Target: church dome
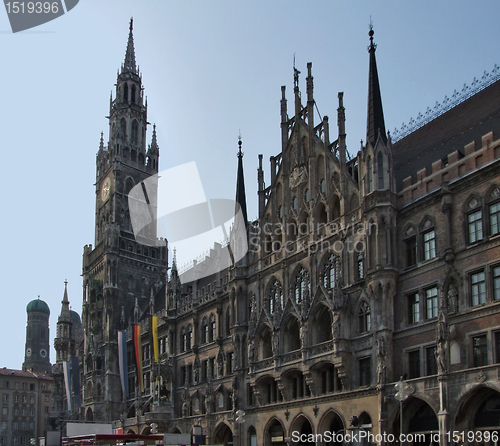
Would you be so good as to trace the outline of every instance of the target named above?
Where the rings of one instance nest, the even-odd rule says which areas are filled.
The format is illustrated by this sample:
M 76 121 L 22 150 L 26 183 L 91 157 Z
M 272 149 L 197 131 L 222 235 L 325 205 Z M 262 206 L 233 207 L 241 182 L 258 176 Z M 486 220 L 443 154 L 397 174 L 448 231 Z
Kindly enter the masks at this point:
M 50 315 L 50 311 L 49 307 L 45 301 L 39 299 L 35 299 L 28 303 L 27 307 L 26 308 L 27 313 L 35 312 L 39 312 L 44 313 L 48 315 Z
M 72 322 L 76 324 L 77 325 L 81 326 L 82 324 L 80 316 L 78 313 L 72 310 L 70 310 L 70 314 Z

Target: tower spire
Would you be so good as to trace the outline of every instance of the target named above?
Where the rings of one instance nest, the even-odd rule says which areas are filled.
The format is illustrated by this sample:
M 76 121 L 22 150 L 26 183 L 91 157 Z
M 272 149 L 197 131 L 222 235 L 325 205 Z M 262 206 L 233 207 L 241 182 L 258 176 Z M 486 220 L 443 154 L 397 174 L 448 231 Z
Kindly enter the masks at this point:
M 371 143 L 373 147 L 376 144 L 379 131 L 384 143 L 387 143 L 387 138 L 383 113 L 382 101 L 381 96 L 377 69 L 375 53 L 376 49 L 376 45 L 373 41 L 373 37 L 374 33 L 373 29 L 373 25 L 370 21 L 370 32 L 369 30 L 370 44 L 368 47 L 368 51 L 370 55 L 369 68 L 368 108 L 367 125 L 367 143 Z
M 129 34 L 127 47 L 124 64 L 122 68 L 122 72 L 127 71 L 131 71 L 136 74 L 137 74 L 134 45 L 133 36 L 133 18 L 130 19 Z
M 246 198 L 244 181 L 243 162 L 242 142 L 241 133 L 238 138 L 238 147 L 239 147 L 237 156 L 238 156 L 237 184 L 236 187 L 236 201 L 237 203 L 235 213 L 236 214 L 240 208 L 241 209 L 246 227 L 248 221 L 247 216 Z

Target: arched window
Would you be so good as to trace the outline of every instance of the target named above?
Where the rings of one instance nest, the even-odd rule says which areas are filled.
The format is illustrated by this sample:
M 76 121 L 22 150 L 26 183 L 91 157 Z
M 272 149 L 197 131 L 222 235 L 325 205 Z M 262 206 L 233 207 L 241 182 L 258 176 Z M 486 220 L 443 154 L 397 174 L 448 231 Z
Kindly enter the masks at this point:
M 371 157 L 368 157 L 367 164 L 367 192 L 369 193 L 373 191 L 373 166 Z
M 283 297 L 281 283 L 277 280 L 275 280 L 272 285 L 269 291 L 268 298 L 268 307 L 270 315 L 275 312 L 278 307 L 283 308 Z
M 481 203 L 478 199 L 474 197 L 469 201 L 467 217 L 468 235 L 468 242 L 471 244 L 483 239 L 483 233 L 482 214 Z
M 320 189 L 321 193 L 325 194 L 326 192 L 326 183 L 324 179 L 321 179 L 320 184 Z
M 359 326 L 359 330 L 360 334 L 368 332 L 371 330 L 371 310 L 369 304 L 365 301 L 363 301 L 360 307 L 359 313 L 358 314 Z
M 124 139 L 126 136 L 126 122 L 125 118 L 122 118 L 120 121 L 120 127 L 121 135 Z
M 383 156 L 381 152 L 379 152 L 377 157 L 377 161 L 378 181 L 378 188 L 380 189 L 384 189 L 384 165 Z
M 128 102 L 128 85 L 129 84 L 125 83 L 123 89 L 123 102 Z
M 131 139 L 133 143 L 137 143 L 138 141 L 138 124 L 136 120 L 134 120 L 132 124 L 132 128 Z
M 323 270 L 323 284 L 326 289 L 333 289 L 335 285 L 336 275 L 336 257 L 332 252 L 328 258 L 324 265 Z
M 186 336 L 187 340 L 186 342 L 187 350 L 190 350 L 192 347 L 193 341 L 193 337 L 192 328 L 190 324 L 187 329 L 187 333 Z
M 206 317 L 202 320 L 200 342 L 202 344 L 204 344 L 208 342 L 208 321 Z
M 310 290 L 310 280 L 308 271 L 302 267 L 299 271 L 295 279 L 294 294 L 295 301 L 297 304 L 302 302 L 309 294 Z
M 135 84 L 133 84 L 131 90 L 131 102 L 134 103 L 136 102 L 136 88 Z
M 216 320 L 214 315 L 213 314 L 210 316 L 209 327 L 208 338 L 208 342 L 212 342 L 216 340 L 217 336 L 216 329 Z
M 226 317 L 225 315 L 226 323 L 226 336 L 229 336 L 230 334 L 230 314 L 229 307 L 226 311 Z

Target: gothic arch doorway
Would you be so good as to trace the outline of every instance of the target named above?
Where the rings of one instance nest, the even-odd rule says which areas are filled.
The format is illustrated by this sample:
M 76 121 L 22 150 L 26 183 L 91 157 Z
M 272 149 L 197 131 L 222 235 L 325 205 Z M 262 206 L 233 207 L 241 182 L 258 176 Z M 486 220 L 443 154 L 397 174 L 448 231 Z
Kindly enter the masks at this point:
M 342 446 L 342 439 L 341 435 L 345 433 L 345 426 L 343 421 L 338 413 L 332 410 L 331 410 L 325 414 L 319 424 L 318 433 L 323 435 L 327 432 L 332 433 L 328 436 L 333 437 L 333 433 L 340 434 L 338 437 L 336 435 L 332 440 L 334 441 L 328 442 L 324 439 L 323 443 L 317 443 L 323 446 Z M 338 439 L 340 441 L 335 441 Z
M 462 438 L 463 444 L 478 446 L 496 446 L 500 444 L 499 441 L 491 441 L 500 437 L 500 392 L 486 387 L 480 387 L 475 389 L 465 396 L 462 400 L 456 415 L 455 424 L 455 430 L 467 432 L 482 432 L 475 438 Z
M 301 414 L 294 420 L 291 426 L 290 431 L 290 436 L 295 446 L 311 446 L 310 437 L 313 433 L 312 426 L 310 422 L 305 416 Z M 293 436 L 299 434 L 299 441 L 295 442 Z
M 403 406 L 403 434 L 420 434 L 413 436 L 412 446 L 429 446 L 432 442 L 431 434 L 439 432 L 439 423 L 435 412 L 431 406 L 426 402 L 416 397 L 411 397 Z M 393 432 L 396 433 L 396 438 L 398 438 L 400 430 L 400 415 L 399 410 L 393 425 Z
M 89 407 L 86 412 L 86 421 L 93 421 L 94 417 L 93 416 L 93 412 L 91 408 Z
M 286 446 L 285 439 L 285 434 L 283 426 L 279 420 L 275 418 L 273 418 L 270 423 L 269 423 L 264 436 L 264 446 Z
M 228 446 L 233 446 L 233 435 L 231 430 L 226 424 L 222 423 L 215 428 L 213 439 L 214 444 Z

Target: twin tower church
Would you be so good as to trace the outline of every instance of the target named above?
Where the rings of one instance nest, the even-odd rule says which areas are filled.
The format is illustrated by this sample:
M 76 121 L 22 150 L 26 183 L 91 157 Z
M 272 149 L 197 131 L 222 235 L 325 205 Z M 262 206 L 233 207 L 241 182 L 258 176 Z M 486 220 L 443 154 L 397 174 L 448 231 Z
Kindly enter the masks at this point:
M 373 434 L 422 434 L 414 443 L 431 444 L 433 431 L 443 433 L 439 442 L 447 443 L 446 431 L 496 431 L 500 423 L 500 144 L 500 74 L 498 69 L 441 110 L 437 109 L 393 139 L 386 130 L 376 61 L 373 29 L 369 31 L 367 128 L 358 154 L 347 160 L 344 96 L 338 93 L 337 115 L 332 126 L 327 115 L 316 121 L 312 64 L 308 64 L 304 95 L 297 69 L 291 94 L 282 86 L 280 122 L 282 138 L 264 175 L 263 155 L 259 155 L 258 184 L 258 220 L 248 222 L 241 143 L 237 161 L 236 201 L 241 212 L 244 242 L 253 248 L 240 260 L 231 255 L 240 241 L 230 232 L 226 246 L 216 244 L 204 261 L 194 264 L 188 280 L 182 280 L 166 240 L 144 244 L 135 235 L 128 197 L 131 190 L 159 172 L 159 148 L 155 128 L 147 139 L 147 102 L 136 61 L 131 21 L 126 53 L 110 103 L 108 139 L 101 138 L 96 159 L 96 212 L 94 244 L 83 247 L 83 298 L 81 316 L 71 310 L 65 290 L 55 338 L 56 362 L 52 367 L 55 388 L 50 418 L 55 429 L 63 429 L 67 420 L 111 422 L 119 432 L 149 433 L 154 422 L 160 432 L 191 433 L 194 425 L 201 426 L 203 444 L 284 446 L 303 434 L 362 432 Z M 37 299 L 29 303 L 25 368 L 49 369 L 48 305 Z M 394 386 L 404 376 L 402 405 Z M 218 263 L 224 250 L 233 258 L 227 265 Z M 155 218 L 148 230 L 156 235 Z M 240 409 L 246 413 L 243 420 L 235 415 Z M 378 445 L 390 442 L 380 437 Z M 330 443 L 326 436 L 317 442 Z

